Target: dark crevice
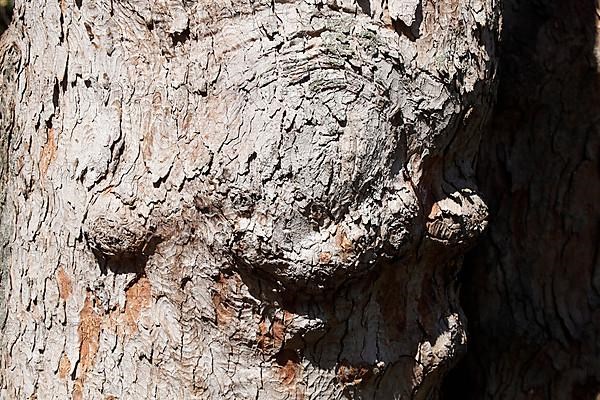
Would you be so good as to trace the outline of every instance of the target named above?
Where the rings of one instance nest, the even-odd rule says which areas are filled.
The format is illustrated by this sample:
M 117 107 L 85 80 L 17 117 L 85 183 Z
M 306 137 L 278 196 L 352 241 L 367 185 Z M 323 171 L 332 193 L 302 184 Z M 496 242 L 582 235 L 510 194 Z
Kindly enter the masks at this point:
M 364 14 L 366 14 L 370 16 L 372 16 L 372 12 L 370 2 L 370 0 L 357 0 L 358 5 Z
M 60 44 L 64 43 L 65 36 L 64 29 L 64 17 L 62 11 L 62 6 L 61 8 L 61 12 L 59 21 L 60 25 L 60 31 L 59 40 Z
M 86 30 L 86 32 L 91 43 L 95 38 L 95 36 L 92 29 L 92 26 L 86 22 L 84 22 L 84 26 Z
M 68 79 L 68 69 L 69 59 L 67 55 L 67 59 L 65 63 L 66 64 L 65 67 L 64 74 L 60 82 L 60 86 L 63 94 L 64 93 L 65 93 L 67 89 Z
M 75 365 L 71 374 L 71 380 L 74 381 L 77 379 L 77 372 L 79 365 L 80 361 L 79 357 L 75 362 Z
M 133 273 L 139 276 L 145 276 L 146 265 L 149 259 L 155 252 L 157 247 L 162 240 L 161 237 L 154 235 L 148 235 L 142 248 L 134 249 L 126 253 L 114 254 L 104 254 L 101 250 L 91 246 L 91 250 L 95 257 L 102 274 L 106 275 L 109 270 L 115 274 L 128 274 Z
M 290 364 L 298 365 L 300 362 L 300 358 L 296 351 L 289 349 L 281 349 L 275 356 L 275 361 L 279 366 L 284 367 Z
M 59 106 L 60 85 L 57 79 L 56 78 L 53 88 L 53 94 L 52 99 L 55 113 Z
M 183 44 L 190 39 L 191 35 L 191 33 L 189 27 L 188 27 L 183 30 L 184 31 L 178 32 L 173 32 L 170 36 L 172 40 L 173 47 L 175 47 L 179 44 Z
M 9 0 L 6 5 L 2 6 L 0 6 L 0 36 L 7 29 L 11 22 L 13 17 L 13 0 Z
M 186 290 L 185 289 L 188 284 L 193 282 L 193 281 L 191 277 L 184 277 L 184 278 L 180 280 L 180 287 L 182 290 Z
M 406 37 L 411 41 L 416 41 L 420 36 L 420 27 L 423 20 L 423 14 L 422 5 L 420 2 L 417 7 L 414 22 L 410 26 L 400 20 L 396 19 L 392 20 L 392 24 L 397 33 Z

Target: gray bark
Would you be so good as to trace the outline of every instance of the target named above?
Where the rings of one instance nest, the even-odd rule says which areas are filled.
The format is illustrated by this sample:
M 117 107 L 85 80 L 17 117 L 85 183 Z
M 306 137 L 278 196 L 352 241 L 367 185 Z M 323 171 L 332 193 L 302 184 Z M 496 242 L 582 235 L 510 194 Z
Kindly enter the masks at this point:
M 486 226 L 487 209 L 474 184 L 474 164 L 480 136 L 494 96 L 495 44 L 498 28 L 498 6 L 493 0 L 419 1 L 254 1 L 17 1 L 14 22 L 1 39 L 2 221 L 0 397 L 10 399 L 170 399 L 436 399 L 443 376 L 465 350 L 465 319 L 458 301 L 456 277 L 462 256 Z

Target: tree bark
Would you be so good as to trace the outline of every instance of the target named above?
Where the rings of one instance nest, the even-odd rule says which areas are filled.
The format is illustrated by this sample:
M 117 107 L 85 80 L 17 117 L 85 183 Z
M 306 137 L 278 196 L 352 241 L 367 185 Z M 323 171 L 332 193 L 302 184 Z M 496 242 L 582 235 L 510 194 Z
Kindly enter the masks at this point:
M 10 399 L 399 399 L 437 398 L 442 378 L 465 349 L 464 315 L 459 305 L 456 278 L 463 254 L 485 228 L 487 211 L 474 182 L 474 163 L 482 130 L 495 94 L 495 52 L 499 7 L 493 0 L 283 1 L 143 1 L 16 1 L 13 22 L 1 40 L 2 248 L 0 312 L 0 397 Z
M 600 392 L 600 228 L 600 151 L 598 42 L 598 9 L 595 1 L 548 1 L 532 2 L 509 0 L 504 5 L 504 31 L 500 54 L 498 101 L 489 132 L 482 141 L 478 171 L 480 186 L 490 206 L 490 228 L 485 238 L 467 259 L 465 266 L 462 299 L 469 321 L 469 348 L 466 359 L 447 380 L 448 398 L 493 399 L 597 399 Z

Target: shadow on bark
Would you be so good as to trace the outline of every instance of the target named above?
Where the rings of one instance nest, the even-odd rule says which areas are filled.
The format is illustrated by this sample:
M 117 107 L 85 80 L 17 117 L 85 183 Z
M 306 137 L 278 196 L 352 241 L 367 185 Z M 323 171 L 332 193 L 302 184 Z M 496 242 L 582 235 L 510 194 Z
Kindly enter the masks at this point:
M 442 392 L 445 399 L 595 399 L 600 392 L 600 264 L 598 249 L 600 234 L 600 173 L 598 153 L 600 146 L 600 88 L 595 50 L 598 18 L 595 1 L 537 1 L 507 0 L 504 6 L 504 30 L 500 56 L 500 81 L 497 106 L 489 129 L 482 142 L 477 176 L 491 209 L 491 224 L 485 238 L 467 257 L 462 275 L 462 305 L 469 319 L 469 342 L 467 355 L 446 378 Z
M 125 274 L 134 273 L 139 276 L 145 275 L 146 264 L 151 256 L 155 253 L 157 245 L 160 243 L 161 239 L 157 237 L 152 237 L 146 244 L 143 250 L 138 252 L 112 255 L 106 255 L 95 249 L 91 249 L 103 275 L 110 271 L 114 274 Z
M 12 19 L 13 4 L 12 0 L 0 0 L 0 35 L 7 29 Z

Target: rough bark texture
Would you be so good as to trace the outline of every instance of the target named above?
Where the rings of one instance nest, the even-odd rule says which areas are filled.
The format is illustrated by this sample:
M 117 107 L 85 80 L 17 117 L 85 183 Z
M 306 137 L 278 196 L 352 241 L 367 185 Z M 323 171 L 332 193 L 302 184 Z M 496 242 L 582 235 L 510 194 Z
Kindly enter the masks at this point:
M 596 1 L 535 1 L 510 0 L 505 2 L 503 37 L 500 56 L 498 100 L 490 130 L 482 140 L 478 172 L 480 186 L 491 208 L 490 228 L 485 239 L 467 259 L 465 265 L 462 300 L 469 322 L 469 348 L 466 359 L 447 380 L 448 398 L 493 399 L 597 399 L 600 394 L 600 184 L 600 92 L 597 42 L 599 16 Z
M 458 304 L 456 278 L 463 253 L 484 228 L 487 211 L 473 183 L 475 157 L 481 130 L 494 95 L 494 51 L 499 6 L 490 0 L 418 1 L 273 1 L 33 1 L 16 2 L 14 23 L 2 37 L 1 118 L 3 153 L 2 264 L 0 398 L 77 399 L 241 399 L 436 398 L 441 378 L 465 348 L 464 316 Z

